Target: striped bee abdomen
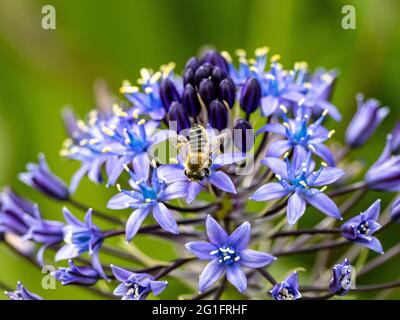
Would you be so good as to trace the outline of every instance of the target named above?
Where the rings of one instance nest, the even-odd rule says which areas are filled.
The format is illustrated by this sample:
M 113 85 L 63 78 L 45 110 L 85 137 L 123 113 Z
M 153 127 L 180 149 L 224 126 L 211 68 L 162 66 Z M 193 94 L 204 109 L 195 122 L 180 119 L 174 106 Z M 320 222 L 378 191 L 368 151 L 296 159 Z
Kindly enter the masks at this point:
M 206 146 L 208 142 L 206 130 L 201 126 L 197 124 L 196 124 L 191 127 L 191 128 L 189 132 L 189 140 L 191 152 L 204 152 L 206 148 Z

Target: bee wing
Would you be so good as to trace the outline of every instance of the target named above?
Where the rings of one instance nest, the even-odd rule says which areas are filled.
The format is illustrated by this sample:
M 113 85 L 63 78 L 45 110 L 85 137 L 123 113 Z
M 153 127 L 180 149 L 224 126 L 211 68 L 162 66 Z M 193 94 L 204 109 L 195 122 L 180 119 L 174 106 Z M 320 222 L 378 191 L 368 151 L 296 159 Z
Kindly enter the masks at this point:
M 181 135 L 175 134 L 177 135 L 172 136 L 169 140 L 171 143 L 177 150 L 180 156 L 184 159 L 187 157 L 188 151 L 190 146 L 187 138 Z
M 215 136 L 211 137 L 209 141 L 208 150 L 208 154 L 211 154 L 218 150 L 219 148 L 224 142 L 226 135 L 227 134 L 223 133 L 222 134 Z

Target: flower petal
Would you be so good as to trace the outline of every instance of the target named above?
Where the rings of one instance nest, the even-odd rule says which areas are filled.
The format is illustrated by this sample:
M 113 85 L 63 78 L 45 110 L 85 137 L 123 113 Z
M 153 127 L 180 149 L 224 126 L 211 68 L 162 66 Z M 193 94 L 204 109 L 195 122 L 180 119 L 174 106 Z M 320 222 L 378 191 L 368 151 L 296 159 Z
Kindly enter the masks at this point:
M 202 188 L 202 185 L 199 183 L 195 182 L 191 182 L 188 184 L 188 188 L 186 198 L 187 203 L 190 203 L 194 201 L 200 192 Z
M 219 263 L 217 259 L 215 259 L 207 264 L 207 265 L 204 269 L 199 277 L 199 292 L 203 292 L 212 285 L 221 277 L 225 270 L 225 266 L 224 265 Z
M 133 273 L 129 271 L 120 267 L 113 265 L 111 265 L 111 267 L 113 274 L 116 278 L 118 280 L 122 282 L 125 282 L 132 274 Z
M 283 178 L 281 179 L 287 180 L 289 179 L 287 173 L 287 167 L 285 162 L 277 158 L 272 157 L 268 157 L 263 160 L 260 162 L 270 168 L 272 172 L 281 176 Z
M 383 254 L 384 252 L 381 244 L 379 240 L 375 237 L 371 237 L 370 241 L 356 242 L 378 253 Z
M 325 161 L 326 161 L 329 166 L 335 166 L 335 162 L 332 153 L 328 147 L 321 143 L 316 143 L 318 144 L 313 144 L 314 149 L 316 149 L 313 152 Z
M 240 258 L 239 263 L 244 266 L 246 267 L 253 268 L 260 268 L 270 264 L 275 261 L 276 261 L 276 257 L 270 255 L 266 253 L 249 249 L 245 249 L 240 252 Z
M 146 152 L 142 152 L 134 157 L 132 161 L 133 168 L 135 173 L 138 178 L 138 179 L 142 179 L 145 181 L 149 178 L 150 166 L 150 160 L 148 155 Z
M 153 295 L 157 296 L 158 295 L 164 291 L 168 284 L 168 282 L 166 281 L 152 281 L 151 279 L 150 284 L 150 286 L 153 293 Z
M 226 232 L 211 215 L 208 215 L 206 219 L 206 230 L 208 238 L 212 243 L 219 247 L 221 247 L 227 244 L 229 238 L 227 233 Z
M 162 203 L 157 203 L 153 208 L 153 215 L 158 224 L 165 230 L 169 232 L 174 234 L 178 234 L 179 232 L 178 226 L 172 214 L 166 206 Z
M 339 168 L 329 167 L 322 169 L 321 173 L 315 181 L 311 183 L 311 186 L 323 186 L 331 184 L 335 182 L 345 175 L 345 171 Z
M 232 193 L 236 193 L 236 190 L 234 185 L 232 181 L 227 174 L 221 171 L 216 171 L 218 172 L 213 172 L 209 177 L 208 179 L 211 184 L 220 189 L 226 192 Z
M 306 203 L 304 199 L 296 192 L 291 196 L 289 197 L 288 202 L 287 214 L 288 224 L 293 226 L 304 213 L 306 208 Z
M 218 247 L 211 243 L 204 241 L 193 241 L 185 244 L 185 247 L 189 250 L 201 260 L 208 260 L 213 259 L 216 257 L 212 255 L 209 253 L 211 252 L 218 249 Z
M 126 237 L 127 241 L 131 241 L 138 231 L 142 223 L 146 217 L 149 213 L 150 209 L 149 207 L 144 207 L 146 208 L 141 208 L 134 211 L 132 213 L 128 219 L 127 223 L 126 224 Z
M 381 201 L 382 200 L 378 199 L 365 211 L 364 211 L 363 215 L 369 220 L 375 220 L 375 221 L 379 218 L 380 210 L 380 205 Z
M 328 215 L 337 219 L 341 219 L 341 215 L 340 211 L 335 203 L 328 196 L 316 189 L 311 189 L 311 194 L 306 196 L 306 200 L 308 203 L 322 212 Z
M 232 283 L 239 291 L 240 292 L 245 292 L 247 288 L 247 278 L 243 270 L 242 270 L 240 265 L 236 263 L 233 263 L 227 267 L 226 272 L 227 277 L 228 281 Z
M 244 222 L 238 227 L 236 229 L 229 237 L 228 241 L 230 245 L 234 246 L 236 250 L 241 250 L 247 247 L 248 244 L 250 239 L 251 233 L 251 227 L 249 223 L 248 222 Z
M 283 154 L 292 148 L 291 143 L 287 140 L 278 140 L 273 142 L 272 142 L 268 148 L 267 155 L 267 157 L 274 157 L 278 158 Z
M 251 200 L 258 201 L 267 201 L 285 197 L 289 192 L 279 183 L 268 183 L 258 188 L 250 198 Z

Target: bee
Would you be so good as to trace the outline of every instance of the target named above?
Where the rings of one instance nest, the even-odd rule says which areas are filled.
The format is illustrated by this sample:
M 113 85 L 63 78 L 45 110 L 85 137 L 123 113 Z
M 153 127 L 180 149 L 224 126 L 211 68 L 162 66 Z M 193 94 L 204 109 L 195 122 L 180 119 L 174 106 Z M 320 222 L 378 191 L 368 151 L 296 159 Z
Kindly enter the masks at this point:
M 178 151 L 179 155 L 182 159 L 184 164 L 184 173 L 190 181 L 200 182 L 211 174 L 212 157 L 211 156 L 214 152 L 218 150 L 224 140 L 225 135 L 223 134 L 217 135 L 210 138 L 209 137 L 205 128 L 198 124 L 194 124 L 189 130 L 188 138 L 182 135 L 177 135 L 170 139 L 171 142 Z

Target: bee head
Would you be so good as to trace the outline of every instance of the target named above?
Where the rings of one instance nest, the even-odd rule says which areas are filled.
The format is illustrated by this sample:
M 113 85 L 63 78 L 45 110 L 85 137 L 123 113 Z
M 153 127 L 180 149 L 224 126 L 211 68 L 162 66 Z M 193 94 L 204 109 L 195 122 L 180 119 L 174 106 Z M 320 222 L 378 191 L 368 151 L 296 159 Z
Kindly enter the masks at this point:
M 194 181 L 202 181 L 204 178 L 209 176 L 210 174 L 211 173 L 209 168 L 203 168 L 199 170 L 191 170 L 185 169 L 184 173 L 188 178 L 189 180 Z

